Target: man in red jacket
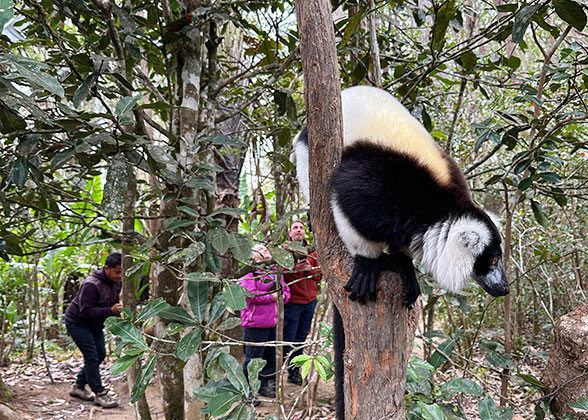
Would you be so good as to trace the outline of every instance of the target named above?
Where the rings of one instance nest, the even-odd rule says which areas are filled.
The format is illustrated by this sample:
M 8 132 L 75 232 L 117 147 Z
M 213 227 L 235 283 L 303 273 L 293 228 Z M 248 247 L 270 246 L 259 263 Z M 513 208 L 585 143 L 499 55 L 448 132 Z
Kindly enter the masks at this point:
M 305 341 L 310 329 L 316 305 L 316 299 L 318 292 L 318 284 L 322 278 L 316 252 L 312 252 L 308 256 L 300 258 L 295 256 L 295 265 L 291 273 L 285 273 L 283 277 L 290 290 L 290 301 L 284 305 L 284 322 L 283 337 L 284 341 L 301 343 Z M 296 221 L 291 225 L 288 235 L 290 240 L 305 245 L 305 225 L 300 221 Z M 298 385 L 302 385 L 302 377 L 297 367 L 291 366 L 288 369 L 288 382 L 294 383 Z M 303 353 L 303 349 L 298 349 L 290 354 L 289 360 Z M 285 355 L 290 352 L 291 348 L 285 347 Z

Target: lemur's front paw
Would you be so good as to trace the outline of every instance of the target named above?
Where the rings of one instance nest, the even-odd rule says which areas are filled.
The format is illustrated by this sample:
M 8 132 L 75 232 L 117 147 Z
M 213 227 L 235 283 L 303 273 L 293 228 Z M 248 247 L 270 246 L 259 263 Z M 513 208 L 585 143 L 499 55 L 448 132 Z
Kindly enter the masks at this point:
M 350 292 L 349 297 L 352 300 L 356 300 L 362 304 L 369 300 L 375 301 L 377 296 L 376 289 L 377 280 L 380 272 L 379 267 L 378 260 L 357 256 L 355 258 L 355 263 L 353 272 L 349 280 L 344 287 L 346 291 Z
M 410 310 L 413 309 L 420 293 L 415 294 L 408 291 L 404 291 L 402 295 L 403 299 L 402 302 L 405 307 Z

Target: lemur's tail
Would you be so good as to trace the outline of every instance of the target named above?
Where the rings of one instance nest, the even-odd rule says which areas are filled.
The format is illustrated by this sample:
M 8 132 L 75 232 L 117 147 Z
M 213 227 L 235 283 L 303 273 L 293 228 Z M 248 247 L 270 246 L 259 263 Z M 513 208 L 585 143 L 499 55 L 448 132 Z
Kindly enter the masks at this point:
M 335 374 L 336 414 L 337 420 L 345 420 L 344 389 L 344 376 L 343 353 L 345 349 L 345 335 L 342 318 L 338 310 L 334 304 L 333 307 L 333 334 L 334 344 Z
M 301 190 L 307 202 L 309 201 L 309 187 L 308 164 L 308 142 L 307 127 L 305 126 L 296 136 L 294 139 L 294 143 L 292 152 L 289 159 L 295 164 L 298 182 Z

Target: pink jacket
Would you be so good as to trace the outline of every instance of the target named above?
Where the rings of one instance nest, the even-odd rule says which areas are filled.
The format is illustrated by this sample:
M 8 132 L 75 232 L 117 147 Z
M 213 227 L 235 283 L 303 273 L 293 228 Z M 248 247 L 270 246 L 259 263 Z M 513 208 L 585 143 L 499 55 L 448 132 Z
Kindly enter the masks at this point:
M 254 296 L 250 298 L 246 298 L 247 305 L 245 309 L 241 310 L 242 327 L 255 328 L 271 328 L 276 326 L 277 320 L 277 303 L 273 301 L 271 291 L 276 289 L 275 284 L 276 274 L 263 271 L 257 271 L 254 273 L 249 273 L 241 278 L 239 284 L 249 290 Z M 289 288 L 282 279 L 282 289 L 284 297 L 284 303 L 288 302 L 290 296 L 290 292 Z

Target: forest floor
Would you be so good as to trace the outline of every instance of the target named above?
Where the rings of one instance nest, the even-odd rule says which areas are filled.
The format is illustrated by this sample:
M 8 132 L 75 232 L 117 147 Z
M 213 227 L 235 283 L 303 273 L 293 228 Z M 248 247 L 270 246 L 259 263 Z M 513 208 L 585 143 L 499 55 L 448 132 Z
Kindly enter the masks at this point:
M 135 420 L 134 414 L 130 399 L 127 382 L 124 376 L 111 377 L 109 370 L 110 365 L 114 359 L 110 358 L 100 367 L 104 384 L 110 392 L 119 402 L 119 407 L 112 409 L 104 409 L 87 402 L 69 396 L 69 392 L 82 362 L 82 356 L 78 351 L 58 354 L 48 354 L 48 363 L 53 383 L 49 377 L 43 357 L 36 358 L 33 362 L 26 364 L 18 360 L 13 361 L 9 366 L 0 368 L 0 375 L 14 394 L 12 401 L 7 405 L 25 420 L 63 420 L 67 419 L 110 420 Z M 320 380 L 318 391 L 318 401 L 314 405 L 313 412 L 310 416 L 303 408 L 304 400 L 299 398 L 302 387 L 285 382 L 284 405 L 288 413 L 296 403 L 294 415 L 289 418 L 314 420 L 325 419 L 334 419 L 334 410 L 331 405 L 334 395 L 334 387 L 332 381 L 326 384 Z M 164 420 L 162 401 L 156 374 L 154 374 L 146 392 L 153 420 Z M 274 401 L 261 396 L 261 403 L 256 409 L 261 419 L 270 416 L 282 417 L 280 406 Z

